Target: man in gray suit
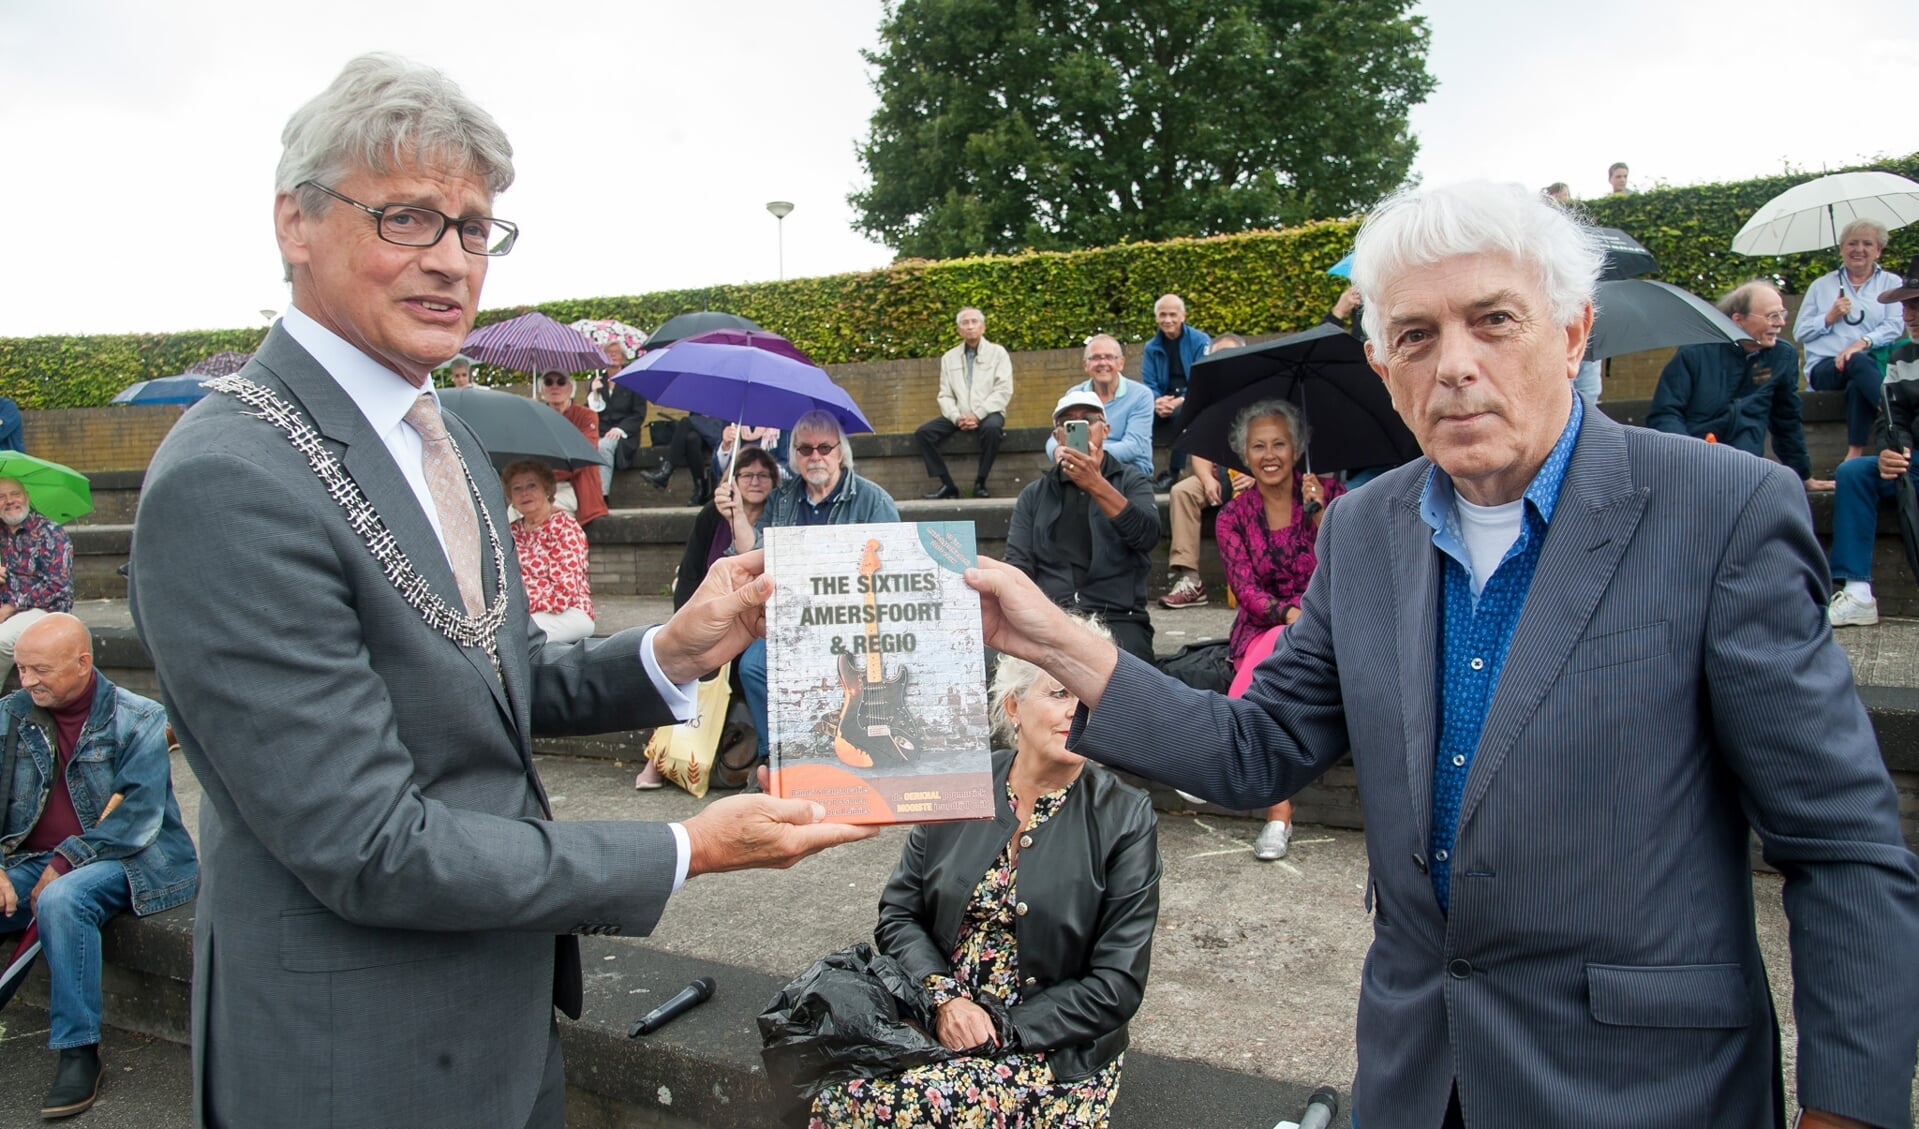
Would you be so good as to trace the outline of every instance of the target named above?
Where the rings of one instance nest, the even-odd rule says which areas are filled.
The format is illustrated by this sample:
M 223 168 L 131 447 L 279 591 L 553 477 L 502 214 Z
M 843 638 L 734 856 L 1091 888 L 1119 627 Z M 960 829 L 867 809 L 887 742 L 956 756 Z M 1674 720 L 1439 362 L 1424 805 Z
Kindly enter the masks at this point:
M 1523 187 L 1479 183 L 1405 193 L 1380 206 L 1358 236 L 1353 281 L 1364 296 L 1370 357 L 1428 457 L 1384 475 L 1328 508 L 1302 613 L 1238 701 L 1191 690 L 1078 630 L 1016 571 L 987 561 L 979 569 L 990 646 L 1044 663 L 1084 704 L 1072 748 L 1243 810 L 1287 798 L 1350 752 L 1364 806 L 1375 936 L 1362 976 L 1353 1107 L 1364 1127 L 1783 1125 L 1777 1027 L 1754 929 L 1748 827 L 1785 878 L 1799 1038 L 1796 1091 L 1808 1125 L 1908 1125 L 1919 1012 L 1919 870 L 1901 838 L 1894 793 L 1842 653 L 1822 617 L 1829 579 L 1795 475 L 1728 449 L 1619 425 L 1584 406 L 1571 387 L 1590 329 L 1600 255 L 1573 218 Z
M 388 56 L 365 56 L 290 119 L 276 184 L 275 229 L 293 300 L 252 361 L 182 418 L 150 465 L 134 535 L 133 610 L 184 751 L 204 790 L 193 990 L 195 1109 L 200 1124 L 234 1126 L 561 1126 L 565 1091 L 553 1007 L 578 1017 L 582 985 L 576 934 L 647 933 L 682 880 L 710 871 L 781 865 L 866 832 L 819 823 L 816 807 L 759 796 L 722 799 L 682 824 L 555 822 L 532 760 L 530 737 L 646 727 L 691 715 L 691 681 L 739 652 L 760 631 L 770 586 L 754 553 L 723 563 L 665 626 L 554 647 L 531 624 L 498 481 L 472 432 L 439 409 L 428 375 L 455 352 L 472 325 L 489 259 L 511 250 L 516 229 L 490 217 L 494 197 L 512 182 L 511 148 L 496 124 L 441 74 Z

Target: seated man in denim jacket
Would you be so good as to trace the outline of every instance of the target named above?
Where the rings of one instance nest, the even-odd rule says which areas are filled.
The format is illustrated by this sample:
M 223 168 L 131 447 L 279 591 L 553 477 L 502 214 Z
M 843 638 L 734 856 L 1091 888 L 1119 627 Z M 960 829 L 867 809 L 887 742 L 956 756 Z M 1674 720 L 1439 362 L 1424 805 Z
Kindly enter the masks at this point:
M 102 1011 L 100 926 L 111 916 L 130 911 L 143 917 L 193 899 L 197 889 L 197 860 L 171 787 L 164 709 L 158 703 L 116 687 L 94 670 L 88 629 L 69 613 L 52 613 L 30 626 L 17 641 L 16 658 L 23 688 L 0 701 L 6 751 L 0 757 L 0 856 L 0 933 L 20 931 L 37 919 L 50 982 L 50 1048 L 60 1053 L 55 1078 L 40 1110 L 44 1118 L 66 1117 L 91 1107 L 102 1076 L 98 1050 Z

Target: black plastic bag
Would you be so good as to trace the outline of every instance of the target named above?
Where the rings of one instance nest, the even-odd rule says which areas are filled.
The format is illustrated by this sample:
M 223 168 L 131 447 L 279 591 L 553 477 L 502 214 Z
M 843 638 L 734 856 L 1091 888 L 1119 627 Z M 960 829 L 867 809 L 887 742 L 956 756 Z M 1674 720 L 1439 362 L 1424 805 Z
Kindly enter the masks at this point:
M 956 1057 L 934 1037 L 936 1010 L 929 993 L 892 958 L 877 954 L 864 942 L 824 957 L 781 990 L 757 1018 L 763 1041 L 762 1057 L 770 1080 L 777 1089 L 806 1103 L 829 1084 L 845 1080 L 881 1077 L 917 1066 Z
M 1194 688 L 1224 693 L 1230 688 L 1233 673 L 1228 643 L 1215 641 L 1184 646 L 1175 654 L 1161 661 L 1159 665 L 1164 673 Z

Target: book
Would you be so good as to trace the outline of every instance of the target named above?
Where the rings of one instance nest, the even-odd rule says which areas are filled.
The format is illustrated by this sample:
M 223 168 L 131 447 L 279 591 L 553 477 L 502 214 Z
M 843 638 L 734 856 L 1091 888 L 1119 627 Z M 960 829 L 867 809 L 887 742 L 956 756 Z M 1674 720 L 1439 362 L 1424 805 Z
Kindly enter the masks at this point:
M 772 794 L 820 802 L 830 822 L 895 823 L 991 818 L 994 812 L 984 653 L 978 595 L 962 578 L 977 556 L 972 522 L 905 522 L 776 528 L 765 531 L 766 569 L 777 585 L 767 613 L 769 768 Z

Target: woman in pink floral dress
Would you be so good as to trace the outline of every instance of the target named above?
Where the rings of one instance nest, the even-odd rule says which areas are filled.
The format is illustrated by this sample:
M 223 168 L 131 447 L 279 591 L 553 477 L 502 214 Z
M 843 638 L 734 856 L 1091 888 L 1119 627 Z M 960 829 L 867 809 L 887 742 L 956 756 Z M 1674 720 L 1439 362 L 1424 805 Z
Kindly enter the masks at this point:
M 510 525 L 533 620 L 553 643 L 568 643 L 591 637 L 596 626 L 587 575 L 588 545 L 584 531 L 571 515 L 555 506 L 556 482 L 554 471 L 541 461 L 529 459 L 512 462 L 501 475 L 509 501 L 521 516 Z
M 1254 480 L 1255 488 L 1241 492 L 1222 507 L 1216 521 L 1215 540 L 1229 587 L 1239 608 L 1230 633 L 1229 653 L 1234 667 L 1231 695 L 1243 694 L 1259 661 L 1272 651 L 1280 631 L 1299 615 L 1299 601 L 1316 566 L 1315 541 L 1324 505 L 1344 491 L 1338 481 L 1306 474 L 1296 460 L 1309 438 L 1307 423 L 1295 405 L 1278 399 L 1255 402 L 1236 415 L 1230 434 L 1231 445 Z M 1254 856 L 1268 862 L 1285 856 L 1290 839 L 1292 814 L 1289 800 L 1267 809 L 1267 821 L 1254 843 Z
M 998 799 L 995 821 L 916 825 L 882 898 L 876 945 L 927 987 L 938 1005 L 935 1037 L 960 1056 L 886 1077 L 836 1083 L 814 1098 L 811 1129 L 931 1126 L 1103 1129 L 1117 1094 L 1129 1021 L 1142 999 L 1158 905 L 1157 822 L 1148 795 L 1065 749 L 1077 699 L 1032 664 L 1003 655 L 994 679 L 995 720 L 1017 747 L 993 758 Z

